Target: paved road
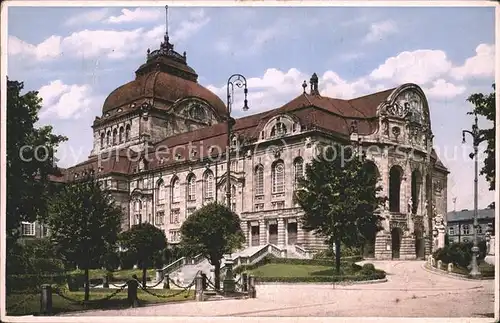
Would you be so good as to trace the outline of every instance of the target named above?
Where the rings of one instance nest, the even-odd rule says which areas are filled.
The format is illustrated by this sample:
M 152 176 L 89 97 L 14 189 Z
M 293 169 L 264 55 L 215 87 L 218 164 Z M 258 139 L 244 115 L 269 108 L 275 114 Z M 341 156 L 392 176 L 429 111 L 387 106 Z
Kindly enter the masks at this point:
M 316 285 L 257 285 L 257 299 L 201 302 L 191 302 L 161 305 L 122 310 L 92 311 L 71 315 L 126 316 L 146 316 L 150 315 L 181 316 L 336 316 L 347 317 L 351 316 L 430 317 L 484 317 L 493 313 L 494 297 L 493 281 L 466 281 L 439 275 L 425 271 L 422 267 L 422 261 L 373 261 L 376 267 L 385 270 L 388 274 L 388 281 L 384 283 L 346 286 Z

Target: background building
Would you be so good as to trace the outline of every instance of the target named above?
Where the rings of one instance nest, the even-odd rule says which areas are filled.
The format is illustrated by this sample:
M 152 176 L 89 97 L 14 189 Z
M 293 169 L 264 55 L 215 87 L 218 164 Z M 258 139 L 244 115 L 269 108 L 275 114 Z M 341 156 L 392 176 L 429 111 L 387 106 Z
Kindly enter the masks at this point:
M 448 238 L 450 243 L 457 242 L 473 242 L 473 215 L 474 211 L 465 209 L 466 210 L 459 211 L 447 212 L 447 230 Z M 482 209 L 478 211 L 478 222 L 479 226 L 478 231 L 478 240 L 484 240 L 488 228 L 488 224 L 493 224 L 495 219 L 495 209 Z

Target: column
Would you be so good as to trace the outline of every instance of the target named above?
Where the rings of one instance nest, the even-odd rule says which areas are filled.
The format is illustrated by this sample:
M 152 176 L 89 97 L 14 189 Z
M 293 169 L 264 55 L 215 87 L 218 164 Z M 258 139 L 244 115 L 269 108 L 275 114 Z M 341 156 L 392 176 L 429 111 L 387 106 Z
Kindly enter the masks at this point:
M 285 232 L 286 232 L 283 218 L 279 218 L 277 219 L 278 239 L 278 246 L 284 246 L 285 244 Z
M 268 240 L 268 233 L 267 226 L 265 220 L 261 219 L 263 220 L 259 220 L 259 244 L 262 246 L 266 245 Z
M 284 222 L 284 230 L 285 240 L 284 245 L 288 245 L 288 219 L 285 219 Z
M 245 246 L 248 247 L 250 246 L 250 238 L 251 240 L 249 229 L 249 225 L 248 221 L 241 221 L 241 223 L 240 225 L 242 230 L 245 237 L 246 243 L 245 241 Z

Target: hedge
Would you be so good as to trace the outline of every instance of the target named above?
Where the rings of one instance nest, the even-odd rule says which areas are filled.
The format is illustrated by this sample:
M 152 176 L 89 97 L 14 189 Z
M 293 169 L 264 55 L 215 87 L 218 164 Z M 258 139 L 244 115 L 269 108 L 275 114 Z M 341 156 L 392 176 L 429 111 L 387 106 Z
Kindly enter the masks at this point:
M 356 281 L 360 281 L 377 280 L 382 279 L 386 277 L 386 272 L 379 270 L 375 270 L 374 272 L 365 274 L 356 275 L 334 276 L 316 276 L 294 277 L 256 277 L 257 282 L 282 282 L 291 283 L 302 282 L 306 283 L 321 282 L 327 283 Z

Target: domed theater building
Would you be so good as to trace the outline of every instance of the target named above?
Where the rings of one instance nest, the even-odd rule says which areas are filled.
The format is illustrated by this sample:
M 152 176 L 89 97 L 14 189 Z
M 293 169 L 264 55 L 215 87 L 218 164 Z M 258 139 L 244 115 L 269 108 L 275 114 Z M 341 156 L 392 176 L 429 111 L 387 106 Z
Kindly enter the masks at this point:
M 231 207 L 239 216 L 248 247 L 273 245 L 290 253 L 310 253 L 325 248 L 324 239 L 304 230 L 299 221 L 301 211 L 293 200 L 297 179 L 304 176 L 305 164 L 311 161 L 319 147 L 335 142 L 358 145 L 365 150 L 377 174 L 388 202 L 381 211 L 384 228 L 366 249 L 367 256 L 383 259 L 412 259 L 426 257 L 433 248 L 433 215 L 447 213 L 447 169 L 440 161 L 432 148 L 433 138 L 428 105 L 425 94 L 417 84 L 406 84 L 362 97 L 346 100 L 321 96 L 318 78 L 315 73 L 308 84 L 304 84 L 302 93 L 284 105 L 264 112 L 236 119 L 231 136 Z M 206 203 L 216 200 L 224 203 L 227 173 L 225 151 L 227 136 L 227 109 L 225 103 L 215 94 L 198 83 L 196 71 L 188 65 L 186 53 L 177 53 L 166 35 L 159 49 L 147 53 L 147 61 L 135 71 L 135 79 L 111 92 L 103 103 L 102 112 L 93 123 L 93 148 L 87 161 L 64 170 L 63 181 L 69 182 L 91 173 L 103 179 L 123 211 L 122 230 L 141 222 L 148 222 L 164 230 L 170 243 L 180 242 L 180 225 L 189 215 Z

